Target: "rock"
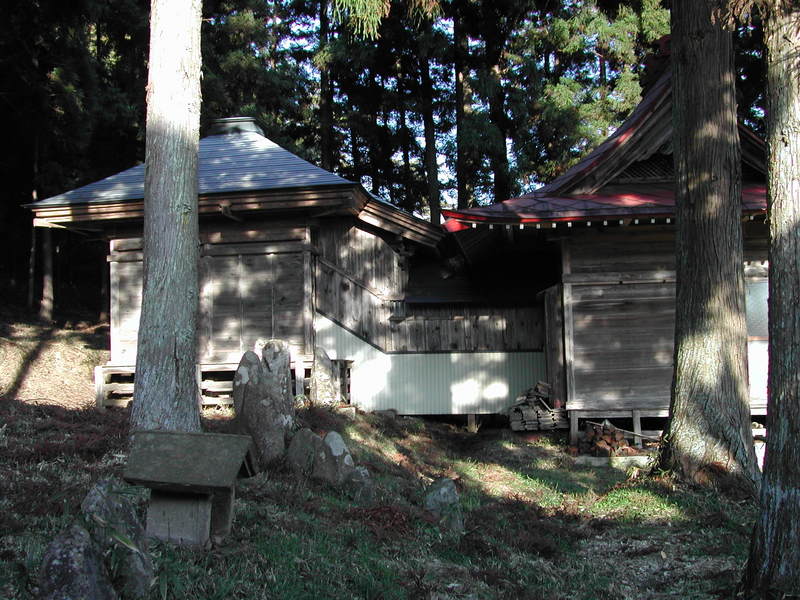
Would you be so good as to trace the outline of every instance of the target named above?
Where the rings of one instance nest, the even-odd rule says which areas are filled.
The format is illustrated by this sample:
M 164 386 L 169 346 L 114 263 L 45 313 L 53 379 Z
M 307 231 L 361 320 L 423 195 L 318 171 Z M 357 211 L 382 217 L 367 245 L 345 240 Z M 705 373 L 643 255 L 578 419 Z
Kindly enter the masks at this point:
M 286 459 L 288 465 L 295 474 L 302 477 L 310 477 L 314 469 L 315 460 L 318 455 L 324 455 L 324 443 L 321 437 L 316 434 L 308 428 L 303 428 L 294 435 L 288 449 Z
M 371 412 L 376 415 L 381 417 L 387 420 L 394 420 L 398 418 L 398 413 L 396 409 L 385 409 L 381 410 L 375 410 Z
M 74 524 L 70 529 L 53 540 L 46 550 L 39 573 L 40 590 L 39 595 L 40 600 L 115 600 L 119 597 L 112 586 L 107 572 L 102 560 L 102 555 L 88 531 L 80 525 Z
M 440 524 L 456 534 L 464 533 L 464 520 L 459 501 L 459 496 L 454 481 L 449 478 L 441 478 L 435 482 L 428 488 L 424 500 L 424 507 Z
M 317 404 L 335 405 L 341 403 L 341 395 L 340 380 L 338 371 L 324 349 L 316 346 L 314 354 L 314 362 L 312 370 L 310 388 L 310 394 L 311 402 Z
M 269 393 L 274 396 L 280 410 L 293 418 L 295 413 L 294 407 L 295 405 L 291 379 L 290 350 L 289 344 L 283 340 L 273 339 L 267 341 L 262 350 L 262 360 L 267 378 L 267 388 Z
M 362 466 L 358 466 L 345 478 L 344 485 L 347 492 L 351 499 L 360 504 L 365 505 L 372 503 L 375 495 L 375 488 L 374 483 L 367 469 Z
M 265 342 L 262 351 L 262 358 L 250 350 L 243 355 L 234 377 L 233 394 L 235 417 L 232 428 L 235 433 L 247 434 L 252 437 L 261 470 L 283 456 L 288 438 L 294 423 L 294 401 L 291 391 L 289 345 L 280 340 L 270 340 Z
M 356 406 L 341 406 L 336 409 L 337 414 L 342 416 L 349 420 L 353 421 L 357 419 L 358 412 Z
M 138 599 L 147 598 L 155 576 L 153 564 L 148 551 L 145 530 L 137 515 L 132 502 L 122 492 L 123 484 L 112 477 L 100 481 L 91 489 L 81 504 L 81 508 L 87 520 L 88 528 L 93 540 L 103 555 L 113 548 L 119 563 L 119 572 L 122 585 L 121 591 L 124 598 Z
M 336 486 L 342 485 L 354 469 L 355 465 L 350 453 L 341 436 L 335 430 L 327 433 L 323 440 L 323 454 L 316 455 L 312 477 L 329 483 Z
M 292 440 L 287 453 L 287 462 L 291 469 L 298 475 L 326 482 L 335 486 L 341 486 L 355 469 L 353 460 L 341 436 L 335 432 L 329 432 L 324 439 L 305 427 L 295 434 Z

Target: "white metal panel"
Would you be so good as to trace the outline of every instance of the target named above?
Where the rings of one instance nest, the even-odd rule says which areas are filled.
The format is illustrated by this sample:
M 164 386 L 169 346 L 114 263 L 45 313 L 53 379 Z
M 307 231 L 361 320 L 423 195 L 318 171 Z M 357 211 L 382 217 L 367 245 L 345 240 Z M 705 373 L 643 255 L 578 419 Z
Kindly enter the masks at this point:
M 748 341 L 748 363 L 750 394 L 751 403 L 760 404 L 766 404 L 767 398 L 768 352 L 768 341 L 764 340 Z
M 366 410 L 396 409 L 400 414 L 486 414 L 502 412 L 511 404 L 518 394 L 546 377 L 545 361 L 543 352 L 502 352 L 387 354 L 368 344 L 318 312 L 315 316 L 316 343 L 325 349 L 331 358 L 353 360 L 351 375 L 351 402 Z

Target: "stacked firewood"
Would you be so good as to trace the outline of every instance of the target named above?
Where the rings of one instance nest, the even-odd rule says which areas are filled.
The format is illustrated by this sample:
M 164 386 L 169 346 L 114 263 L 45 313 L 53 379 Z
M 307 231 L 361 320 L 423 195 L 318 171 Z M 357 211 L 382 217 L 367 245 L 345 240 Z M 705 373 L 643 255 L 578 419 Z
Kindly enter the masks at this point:
M 579 441 L 579 445 L 578 449 L 581 454 L 588 454 L 596 456 L 625 456 L 634 455 L 638 453 L 636 448 L 632 447 L 625 438 L 623 431 L 613 426 L 607 419 L 600 423 L 587 423 L 584 436 Z
M 509 417 L 512 430 L 517 431 L 527 430 L 536 431 L 568 428 L 569 424 L 565 409 L 554 409 L 549 405 L 550 387 L 547 383 L 538 382 L 534 387 L 530 388 L 518 397 L 509 410 Z

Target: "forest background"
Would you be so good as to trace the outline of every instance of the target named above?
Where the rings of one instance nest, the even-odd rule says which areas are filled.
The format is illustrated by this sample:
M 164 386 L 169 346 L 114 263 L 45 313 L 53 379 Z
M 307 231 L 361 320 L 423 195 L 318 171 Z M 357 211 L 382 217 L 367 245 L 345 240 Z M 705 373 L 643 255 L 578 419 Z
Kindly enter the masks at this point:
M 365 39 L 326 1 L 205 0 L 202 33 L 202 126 L 217 118 L 239 115 L 254 116 L 269 138 L 305 159 L 352 180 L 383 199 L 436 222 L 440 207 L 464 207 L 497 202 L 531 190 L 559 175 L 610 134 L 638 102 L 651 70 L 647 68 L 659 39 L 669 32 L 669 3 L 656 0 L 452 0 L 440 2 L 433 17 L 413 10 L 406 0 L 393 0 L 375 39 Z M 149 2 L 145 0 L 14 1 L 0 27 L 0 98 L 6 114 L 0 170 L 4 192 L 0 204 L 0 279 L 9 299 L 23 303 L 28 291 L 32 234 L 31 215 L 22 205 L 95 181 L 144 161 Z M 107 244 L 92 233 L 54 232 L 57 309 L 101 311 Z M 764 69 L 761 26 L 757 20 L 736 30 L 737 94 L 739 117 L 762 136 L 764 128 Z

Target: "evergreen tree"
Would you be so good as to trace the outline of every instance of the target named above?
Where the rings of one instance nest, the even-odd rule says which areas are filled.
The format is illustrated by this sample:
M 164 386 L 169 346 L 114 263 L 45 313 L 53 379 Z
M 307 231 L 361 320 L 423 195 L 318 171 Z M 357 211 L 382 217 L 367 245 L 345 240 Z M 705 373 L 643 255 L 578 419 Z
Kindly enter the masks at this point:
M 721 484 L 749 495 L 756 495 L 760 482 L 750 426 L 741 223 L 741 162 L 735 103 L 732 36 L 713 15 L 710 3 L 681 0 L 672 4 L 673 138 L 676 181 L 676 307 L 674 370 L 668 424 L 661 447 L 660 464 L 685 479 L 699 484 Z
M 770 240 L 769 265 L 769 351 L 767 444 L 760 500 L 761 512 L 755 526 L 743 582 L 746 599 L 788 598 L 800 596 L 800 476 L 797 465 L 800 454 L 800 356 L 797 351 L 800 341 L 800 233 L 800 174 L 797 167 L 800 156 L 800 83 L 797 69 L 800 44 L 800 8 L 794 3 L 772 0 L 760 3 L 764 23 L 767 60 L 768 191 Z

